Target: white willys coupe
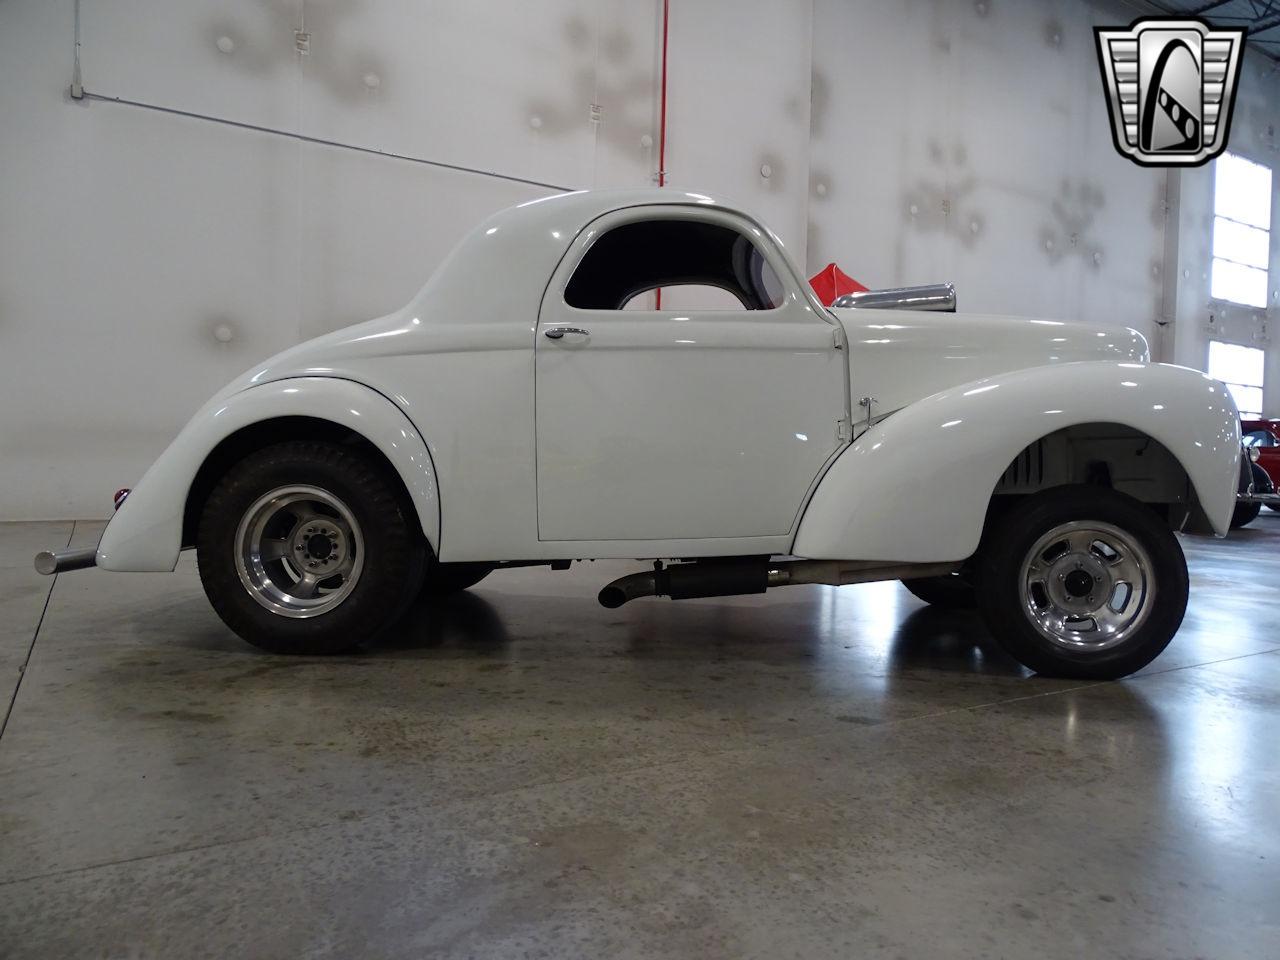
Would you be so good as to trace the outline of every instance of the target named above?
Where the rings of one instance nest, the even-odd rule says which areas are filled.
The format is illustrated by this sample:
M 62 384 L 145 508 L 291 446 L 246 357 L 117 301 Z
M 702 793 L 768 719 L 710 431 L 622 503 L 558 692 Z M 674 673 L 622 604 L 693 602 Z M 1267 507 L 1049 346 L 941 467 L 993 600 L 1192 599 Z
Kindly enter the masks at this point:
M 599 601 L 611 607 L 640 596 L 704 597 L 757 593 L 778 585 L 899 579 L 930 603 L 979 606 L 997 641 L 1023 664 L 1045 674 L 1097 678 L 1122 677 L 1154 659 L 1177 631 L 1188 599 L 1188 571 L 1175 532 L 1226 535 L 1235 502 L 1240 444 L 1237 410 L 1224 385 L 1190 369 L 1150 363 L 1146 340 L 1126 327 L 937 312 L 937 288 L 864 295 L 832 310 L 820 304 L 772 232 L 746 213 L 700 194 L 647 190 L 573 193 L 530 202 L 495 215 L 468 235 L 402 311 L 297 346 L 261 364 L 224 389 L 199 411 L 121 504 L 95 550 L 41 554 L 36 567 L 48 573 L 94 565 L 113 571 L 172 571 L 183 548 L 194 547 L 206 594 L 225 623 L 251 643 L 275 652 L 328 653 L 350 649 L 390 626 L 415 596 L 465 589 L 499 566 L 542 564 L 561 569 L 577 558 L 647 558 L 664 562 L 604 586 Z M 655 289 L 668 300 L 685 285 L 719 288 L 717 308 L 652 309 Z

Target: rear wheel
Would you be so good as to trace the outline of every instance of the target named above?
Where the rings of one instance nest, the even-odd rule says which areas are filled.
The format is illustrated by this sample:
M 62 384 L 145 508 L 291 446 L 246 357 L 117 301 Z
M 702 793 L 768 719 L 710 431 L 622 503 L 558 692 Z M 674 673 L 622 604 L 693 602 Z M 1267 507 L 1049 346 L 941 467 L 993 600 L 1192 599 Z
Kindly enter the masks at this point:
M 1177 539 L 1157 514 L 1140 502 L 1104 487 L 1062 487 L 1028 497 L 1001 517 L 987 534 L 979 558 L 980 579 L 979 606 L 994 637 L 1011 655 L 1033 670 L 1044 675 L 1089 679 L 1115 679 L 1130 674 L 1154 660 L 1169 643 L 1182 621 L 1188 599 L 1188 576 L 1184 557 Z
M 253 453 L 230 469 L 213 491 L 203 509 L 197 535 L 197 559 L 203 587 L 214 608 L 227 625 L 249 643 L 275 653 L 326 654 L 346 651 L 377 635 L 401 614 L 420 585 L 426 551 L 416 518 L 393 477 L 346 446 L 321 442 L 284 442 Z
M 942 608 L 955 609 L 964 609 L 973 608 L 977 602 L 975 590 L 971 583 L 958 574 L 952 574 L 945 576 L 909 579 L 901 581 L 904 587 L 915 596 L 926 603 Z

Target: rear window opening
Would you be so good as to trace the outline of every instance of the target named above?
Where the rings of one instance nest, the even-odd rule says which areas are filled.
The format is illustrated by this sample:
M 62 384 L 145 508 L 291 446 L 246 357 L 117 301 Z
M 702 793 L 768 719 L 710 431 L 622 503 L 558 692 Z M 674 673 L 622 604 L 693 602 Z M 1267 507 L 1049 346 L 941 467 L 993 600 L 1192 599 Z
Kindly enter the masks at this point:
M 716 288 L 727 296 L 712 299 L 707 309 L 771 310 L 782 304 L 782 285 L 775 271 L 757 247 L 744 235 L 731 228 L 698 220 L 660 219 L 625 224 L 608 231 L 590 247 L 565 288 L 565 302 L 573 308 L 599 310 L 644 309 L 643 301 L 631 303 L 640 295 L 659 288 L 674 287 Z

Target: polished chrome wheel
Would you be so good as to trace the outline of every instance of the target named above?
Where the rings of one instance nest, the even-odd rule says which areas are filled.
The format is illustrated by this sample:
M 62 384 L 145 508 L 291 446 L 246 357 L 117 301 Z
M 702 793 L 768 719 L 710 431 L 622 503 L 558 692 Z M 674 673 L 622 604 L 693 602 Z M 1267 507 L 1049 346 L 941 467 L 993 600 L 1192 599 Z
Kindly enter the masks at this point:
M 1135 538 L 1119 528 L 1102 522 L 1085 521 L 1060 524 L 1039 538 L 1023 560 L 1019 583 L 1023 608 L 1036 630 L 1046 639 L 1066 650 L 1091 653 L 1106 650 L 1119 645 L 1140 628 L 1151 612 L 1156 589 L 1152 560 Z
M 242 516 L 235 538 L 235 562 L 240 581 L 255 601 L 273 613 L 290 618 L 307 618 L 330 612 L 348 597 L 359 580 L 363 567 L 364 544 L 359 524 L 348 507 L 334 495 L 318 487 L 301 485 L 276 488 L 256 500 Z

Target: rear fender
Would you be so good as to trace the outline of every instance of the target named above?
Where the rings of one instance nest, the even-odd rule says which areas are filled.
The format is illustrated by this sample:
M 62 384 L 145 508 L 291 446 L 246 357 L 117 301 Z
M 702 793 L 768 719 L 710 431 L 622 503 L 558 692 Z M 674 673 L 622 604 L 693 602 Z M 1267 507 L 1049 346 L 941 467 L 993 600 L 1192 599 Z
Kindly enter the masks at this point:
M 436 474 L 426 445 L 405 413 L 383 395 L 355 381 L 325 377 L 303 377 L 270 382 L 228 396 L 220 394 L 198 411 L 142 478 L 108 524 L 97 549 L 97 566 L 114 571 L 166 571 L 174 569 L 180 552 L 185 503 L 201 465 L 220 442 L 245 427 L 278 418 L 301 417 L 329 421 L 361 436 L 380 450 L 399 475 L 415 507 L 422 530 L 434 551 L 439 548 L 440 512 Z
M 994 488 L 1015 457 L 1029 444 L 1066 427 L 1094 423 L 1114 423 L 1145 433 L 1163 445 L 1180 464 L 1214 533 L 1226 535 L 1234 507 L 1239 455 L 1238 410 L 1224 385 L 1199 372 L 1177 366 L 1095 361 L 1029 368 L 950 388 L 907 406 L 872 427 L 843 452 L 818 485 L 799 526 L 792 553 L 805 558 L 924 562 L 965 560 L 976 551 Z

